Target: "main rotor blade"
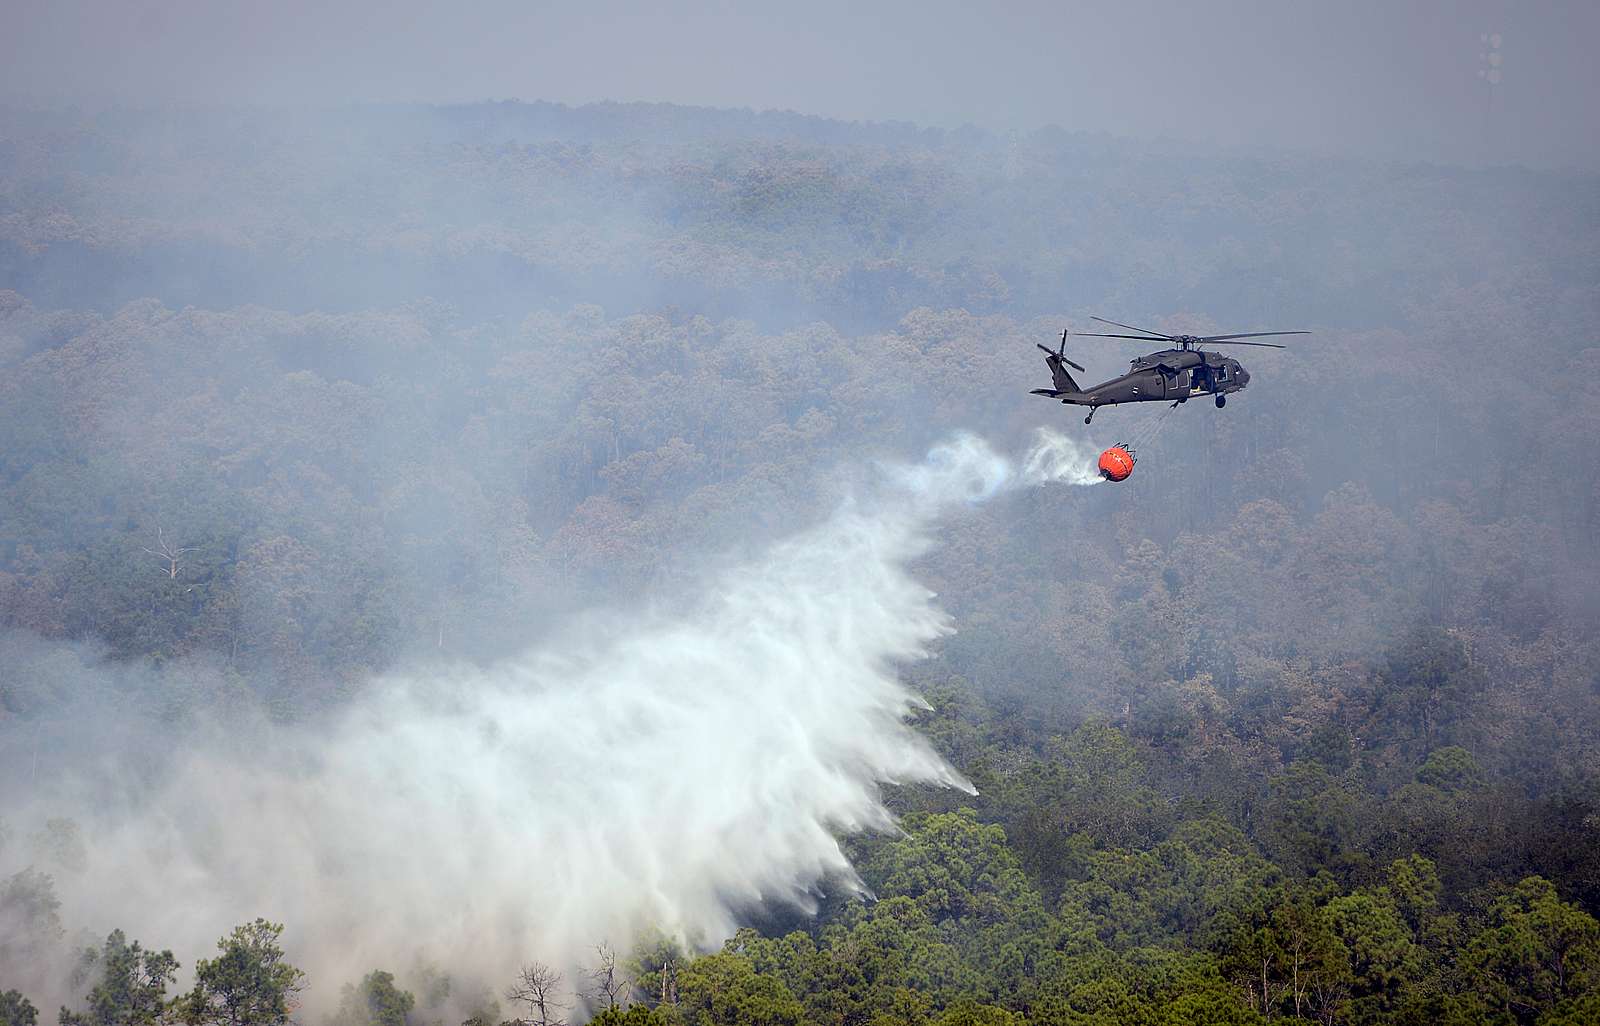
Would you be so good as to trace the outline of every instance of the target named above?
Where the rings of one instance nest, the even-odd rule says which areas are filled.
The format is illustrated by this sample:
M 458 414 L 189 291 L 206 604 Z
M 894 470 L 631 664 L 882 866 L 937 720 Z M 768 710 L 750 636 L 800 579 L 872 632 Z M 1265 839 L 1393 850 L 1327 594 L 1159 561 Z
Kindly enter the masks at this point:
M 1237 345 L 1244 345 L 1284 349 L 1289 348 L 1281 344 L 1254 342 L 1242 341 L 1212 340 L 1200 339 L 1197 343 L 1212 344 Z
M 1175 340 L 1163 337 L 1154 337 L 1118 334 L 1086 333 L 1078 333 L 1073 333 L 1072 337 L 1102 337 L 1132 339 L 1154 343 L 1159 343 Z
M 1092 315 L 1091 319 L 1130 330 L 1144 332 L 1148 335 L 1153 335 L 1160 339 L 1172 340 L 1173 336 L 1112 321 Z
M 1302 330 L 1300 331 L 1283 331 L 1248 333 L 1230 334 L 1201 337 L 1196 341 L 1211 342 L 1248 338 L 1300 334 L 1308 334 L 1312 332 Z

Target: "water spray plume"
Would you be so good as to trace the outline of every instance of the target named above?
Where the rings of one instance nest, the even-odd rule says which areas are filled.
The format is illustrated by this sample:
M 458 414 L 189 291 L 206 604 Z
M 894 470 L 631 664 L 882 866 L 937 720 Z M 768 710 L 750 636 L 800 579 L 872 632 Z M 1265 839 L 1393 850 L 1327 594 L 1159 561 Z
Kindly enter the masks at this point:
M 530 957 L 569 965 L 602 940 L 623 949 L 644 931 L 658 929 L 695 947 L 719 944 L 754 902 L 813 904 L 819 888 L 859 887 L 837 836 L 892 825 L 878 790 L 886 782 L 971 788 L 905 721 L 920 701 L 896 676 L 951 627 L 946 616 L 906 566 L 929 547 L 938 517 L 1002 491 L 1051 481 L 1097 484 L 1090 454 L 1061 436 L 1045 434 L 1017 466 L 971 435 L 942 444 L 918 465 L 893 469 L 825 522 L 718 578 L 699 605 L 671 617 L 625 618 L 598 632 L 496 666 L 382 680 L 331 725 L 277 734 L 252 752 L 219 743 L 197 745 L 153 796 L 115 822 L 84 815 L 94 845 L 89 871 L 64 882 L 65 917 L 100 931 L 118 925 L 179 950 L 200 951 L 234 923 L 259 915 L 287 923 L 296 958 L 327 980 L 351 979 L 377 965 L 407 965 L 420 949 L 441 962 L 468 957 L 473 971 L 500 981 Z
M 1092 453 L 1070 438 L 1046 429 L 1040 429 L 1037 442 L 1025 457 L 1022 468 L 1022 483 L 1029 485 L 1057 482 L 1081 486 L 1097 484 L 1103 480 L 1094 469 Z

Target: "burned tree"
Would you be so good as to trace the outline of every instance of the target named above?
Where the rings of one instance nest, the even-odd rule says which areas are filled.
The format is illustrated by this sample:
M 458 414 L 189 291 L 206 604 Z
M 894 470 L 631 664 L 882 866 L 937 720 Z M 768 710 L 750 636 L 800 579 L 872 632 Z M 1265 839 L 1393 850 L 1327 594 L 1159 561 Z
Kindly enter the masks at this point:
M 596 947 L 597 965 L 588 973 L 591 983 L 591 994 L 598 1006 L 613 1009 L 626 1006 L 630 985 L 623 974 L 618 971 L 618 960 L 615 950 L 606 943 Z
M 506 990 L 506 1000 L 525 1006 L 528 1012 L 528 1016 L 515 1021 L 530 1026 L 567 1026 L 566 1020 L 560 1017 L 560 1013 L 567 1010 L 567 1006 L 559 1003 L 560 988 L 563 980 L 562 974 L 542 962 L 531 962 L 521 968 L 515 983 Z
M 143 550 L 159 560 L 162 573 L 175 580 L 182 570 L 181 559 L 187 553 L 195 550 L 191 547 L 176 547 L 165 538 L 163 528 L 157 524 L 158 546 L 154 549 L 143 546 Z

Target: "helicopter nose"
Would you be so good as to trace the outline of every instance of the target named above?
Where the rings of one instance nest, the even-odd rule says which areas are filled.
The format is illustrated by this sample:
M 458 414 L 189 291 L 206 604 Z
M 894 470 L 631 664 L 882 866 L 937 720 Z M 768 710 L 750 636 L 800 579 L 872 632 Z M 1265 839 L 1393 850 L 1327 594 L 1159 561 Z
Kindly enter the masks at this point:
M 1250 373 L 1242 367 L 1240 367 L 1238 374 L 1240 386 L 1242 387 L 1247 386 L 1250 380 Z

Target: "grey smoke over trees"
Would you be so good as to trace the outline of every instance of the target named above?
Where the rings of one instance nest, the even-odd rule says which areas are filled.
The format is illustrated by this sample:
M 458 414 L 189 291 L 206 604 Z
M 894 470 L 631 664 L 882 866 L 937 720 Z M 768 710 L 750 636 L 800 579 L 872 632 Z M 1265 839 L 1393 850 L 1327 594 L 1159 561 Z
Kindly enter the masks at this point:
M 944 615 L 908 571 L 937 517 L 1010 487 L 1049 482 L 1052 474 L 1019 469 L 974 438 L 962 438 L 850 499 L 824 523 L 711 577 L 680 611 L 620 607 L 573 628 L 567 638 L 482 667 L 447 663 L 378 682 L 347 707 L 288 727 L 217 721 L 184 733 L 184 748 L 140 790 L 119 767 L 99 777 L 80 765 L 17 812 L 67 807 L 97 840 L 84 865 L 58 886 L 71 912 L 138 921 L 191 943 L 226 910 L 258 906 L 310 928 L 303 946 L 316 965 L 353 971 L 416 946 L 438 959 L 471 949 L 476 969 L 504 976 L 528 951 L 570 965 L 597 935 L 631 942 L 653 928 L 702 948 L 733 932 L 740 912 L 768 901 L 811 908 L 822 888 L 859 888 L 835 835 L 891 825 L 876 786 L 885 781 L 967 786 L 902 720 L 918 702 L 894 674 L 946 630 Z M 604 947 L 590 975 L 598 1008 L 615 1006 L 626 987 L 615 948 Z M 1089 451 L 1061 459 L 1071 442 L 1049 435 L 1038 444 L 1087 485 Z M 277 939 L 244 933 L 233 945 L 258 948 Z M 198 980 L 205 986 L 227 967 L 202 962 Z M 166 900 L 173 879 L 184 880 L 184 901 Z M 214 1010 L 215 1001 L 195 998 L 193 1015 Z
M 1 983 L 43 1008 L 85 1004 L 58 969 L 118 928 L 195 966 L 236 922 L 283 923 L 282 956 L 319 984 L 305 1000 L 355 1026 L 480 1013 L 532 961 L 552 966 L 576 991 L 594 944 L 666 935 L 715 949 L 638 988 L 697 1026 L 734 998 L 775 1018 L 979 1016 L 970 1003 L 1044 1021 L 1113 977 L 1129 1010 L 1207 1001 L 1245 1016 L 1307 1011 L 1338 1022 L 1444 1007 L 1527 1022 L 1589 994 L 1600 717 L 1595 681 L 1600 458 L 1594 450 L 1599 205 L 1593 175 L 1199 147 L 1174 162 L 1167 146 L 1050 130 L 1008 135 L 685 108 L 500 103 L 459 107 L 0 113 L 0 944 Z M 1174 332 L 1314 328 L 1304 345 L 1248 356 L 1253 383 L 1228 409 L 1105 410 L 1091 430 L 1025 393 L 1044 378 L 1034 345 L 1093 312 Z M 1103 444 L 1143 434 L 1138 472 L 1117 488 L 1011 487 L 1078 472 Z M 433 994 L 407 969 L 421 954 L 492 995 Z M 1083 343 L 1070 355 L 1108 377 L 1133 352 Z M 1291 950 L 1310 951 L 1321 996 L 1297 984 Z M 1045 425 L 1069 436 L 1026 456 Z
M 1596 167 L 1600 149 L 1586 123 L 1600 83 L 1589 49 L 1600 23 L 1592 5 L 1561 0 L 1418 0 L 1402 5 L 1366 0 L 1331 5 L 1242 0 L 1202 7 L 1155 0 L 1110 5 L 1019 0 L 997 8 L 940 0 L 881 0 L 868 9 L 840 0 L 814 0 L 803 12 L 779 3 L 676 3 L 670 11 L 613 0 L 526 2 L 485 0 L 446 10 L 420 0 L 396 0 L 379 8 L 358 0 L 282 0 L 268 17 L 246 5 L 180 0 L 154 5 L 98 0 L 15 0 L 11 32 L 0 38 L 0 96 L 52 106 L 323 106 L 537 97 L 569 103 L 645 101 L 798 112 L 832 118 L 1030 131 L 1047 124 L 1163 141 L 1169 160 L 1198 145 L 1307 150 L 1342 157 Z

